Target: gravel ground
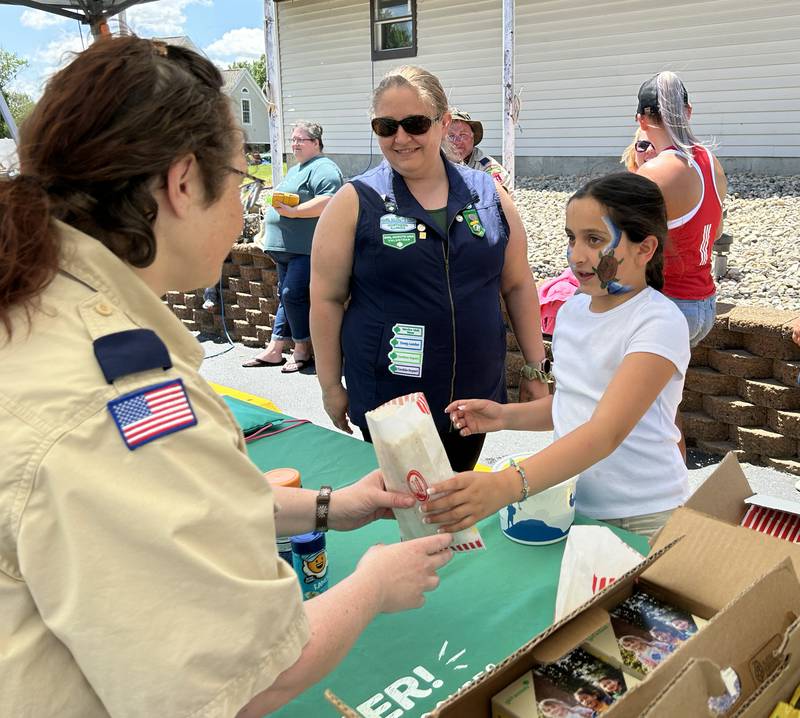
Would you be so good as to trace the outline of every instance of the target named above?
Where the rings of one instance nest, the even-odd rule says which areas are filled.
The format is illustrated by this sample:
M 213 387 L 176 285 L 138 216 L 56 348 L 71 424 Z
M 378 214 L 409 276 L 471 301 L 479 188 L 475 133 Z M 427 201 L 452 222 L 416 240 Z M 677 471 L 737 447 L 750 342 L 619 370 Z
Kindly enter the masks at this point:
M 729 176 L 729 193 L 725 201 L 727 212 L 724 230 L 734 238 L 729 256 L 727 275 L 718 281 L 718 299 L 741 305 L 761 305 L 790 310 L 800 309 L 800 175 L 768 177 L 744 173 Z M 585 176 L 543 176 L 518 179 L 514 197 L 527 231 L 529 242 L 528 258 L 537 280 L 558 276 L 565 268 L 564 208 L 571 193 L 590 178 Z

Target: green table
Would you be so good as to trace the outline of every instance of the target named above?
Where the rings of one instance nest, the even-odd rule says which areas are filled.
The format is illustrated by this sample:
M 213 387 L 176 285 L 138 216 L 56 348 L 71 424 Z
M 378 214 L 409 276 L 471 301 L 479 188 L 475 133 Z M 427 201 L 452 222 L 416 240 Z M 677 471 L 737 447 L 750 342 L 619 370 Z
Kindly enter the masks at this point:
M 336 714 L 323 698 L 324 688 L 329 688 L 367 718 L 419 717 L 491 664 L 497 663 L 552 623 L 559 572 L 564 543 L 535 547 L 519 545 L 503 537 L 496 515 L 478 524 L 488 550 L 456 555 L 441 572 L 442 583 L 436 591 L 429 593 L 425 607 L 419 610 L 380 616 L 368 627 L 340 666 L 321 682 L 274 715 L 283 718 L 309 718 Z M 308 423 L 278 435 L 253 442 L 248 447 L 252 460 L 263 470 L 287 465 L 300 469 L 304 487 L 316 488 L 327 482 L 337 488 L 346 485 L 378 465 L 371 445 Z M 395 543 L 400 535 L 394 522 L 383 521 L 349 533 L 328 533 L 329 577 L 334 583 L 352 572 L 360 556 L 373 542 Z M 226 397 L 242 426 L 287 417 Z M 641 553 L 648 553 L 647 539 L 612 527 L 615 533 Z M 577 517 L 576 524 L 597 523 Z

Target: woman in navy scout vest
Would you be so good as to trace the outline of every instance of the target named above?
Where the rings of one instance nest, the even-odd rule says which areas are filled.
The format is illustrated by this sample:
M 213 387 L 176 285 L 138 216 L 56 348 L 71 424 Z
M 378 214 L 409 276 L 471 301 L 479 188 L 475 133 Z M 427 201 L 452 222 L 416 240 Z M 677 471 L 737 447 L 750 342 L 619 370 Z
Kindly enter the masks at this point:
M 466 390 L 504 403 L 507 399 L 505 369 L 506 331 L 499 302 L 502 294 L 532 379 L 521 378 L 520 400 L 528 400 L 548 394 L 542 363 L 545 358 L 535 284 L 527 260 L 527 248 L 524 227 L 509 196 L 486 174 L 448 161 L 441 149 L 450 120 L 447 98 L 436 76 L 422 69 L 405 65 L 387 74 L 374 92 L 372 125 L 385 159 L 379 166 L 344 185 L 320 218 L 312 247 L 311 330 L 326 411 L 338 428 L 351 432 L 347 417 L 369 439 L 364 414 L 387 400 L 413 391 L 424 391 L 454 470 L 471 469 L 477 461 L 485 436 L 461 437 L 451 426 L 443 408 Z M 342 364 L 347 390 L 341 384 Z

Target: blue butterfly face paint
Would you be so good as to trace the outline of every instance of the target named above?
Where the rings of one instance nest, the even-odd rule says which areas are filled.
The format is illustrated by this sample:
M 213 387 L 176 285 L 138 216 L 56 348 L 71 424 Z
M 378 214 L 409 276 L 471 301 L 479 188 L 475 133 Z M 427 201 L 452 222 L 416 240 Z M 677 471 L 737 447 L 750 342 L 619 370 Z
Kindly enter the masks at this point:
M 616 277 L 619 266 L 624 260 L 618 260 L 614 253 L 621 240 L 622 232 L 608 216 L 603 216 L 603 221 L 606 225 L 612 240 L 610 244 L 599 253 L 598 267 L 593 267 L 593 271 L 600 281 L 601 289 L 607 290 L 609 294 L 613 295 L 626 293 L 631 291 L 631 287 L 621 284 Z

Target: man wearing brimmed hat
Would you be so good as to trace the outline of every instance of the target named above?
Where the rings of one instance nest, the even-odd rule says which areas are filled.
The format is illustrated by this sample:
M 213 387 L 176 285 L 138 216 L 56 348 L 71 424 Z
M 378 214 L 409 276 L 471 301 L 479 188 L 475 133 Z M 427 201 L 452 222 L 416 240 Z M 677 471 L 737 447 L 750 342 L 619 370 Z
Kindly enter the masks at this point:
M 482 152 L 477 146 L 483 138 L 483 130 L 482 123 L 471 119 L 470 115 L 459 108 L 451 107 L 450 111 L 452 118 L 448 131 L 448 139 L 461 162 L 474 169 L 487 172 L 497 181 L 505 187 L 507 187 L 509 175 L 500 163 L 492 157 Z

